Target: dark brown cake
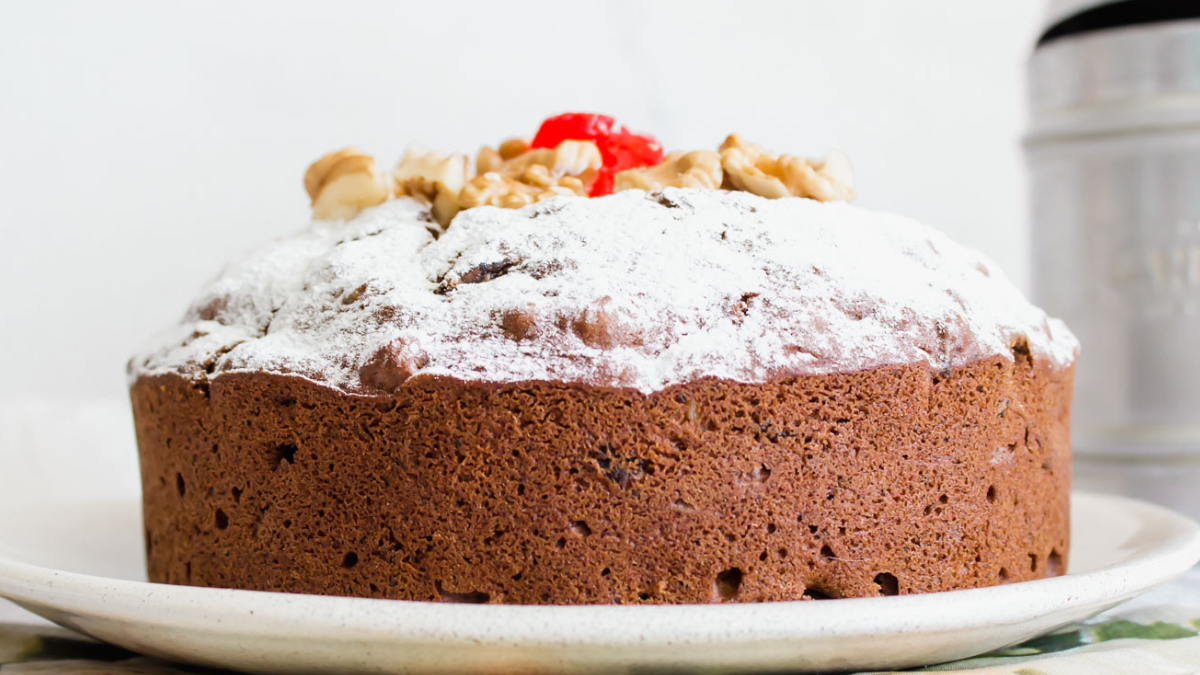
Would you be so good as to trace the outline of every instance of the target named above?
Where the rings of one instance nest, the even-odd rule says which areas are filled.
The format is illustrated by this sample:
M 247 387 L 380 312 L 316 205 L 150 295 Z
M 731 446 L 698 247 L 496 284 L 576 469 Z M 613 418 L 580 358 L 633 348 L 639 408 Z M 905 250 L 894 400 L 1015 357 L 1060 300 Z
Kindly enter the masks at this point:
M 564 141 L 554 150 L 518 147 L 479 156 L 480 175 L 464 183 L 465 159 L 412 151 L 392 175 L 355 150 L 336 152 L 313 165 L 305 183 L 323 219 L 232 264 L 204 290 L 182 322 L 130 361 L 130 378 L 143 478 L 147 553 L 151 581 L 219 587 L 469 603 L 688 603 L 817 599 L 932 592 L 1063 574 L 1068 552 L 1070 467 L 1069 415 L 1076 344 L 1067 328 L 1031 305 L 984 257 L 911 220 L 816 200 L 852 196 L 845 160 L 810 161 L 771 155 L 732 136 L 717 152 L 671 155 L 648 169 L 616 174 L 617 195 L 577 198 L 596 183 L 601 153 L 592 142 Z
M 412 378 L 393 395 L 351 396 L 298 378 L 258 373 L 224 375 L 204 384 L 169 374 L 140 379 L 132 389 L 145 490 L 146 540 L 151 580 L 180 584 L 403 599 L 511 603 L 688 603 L 836 598 L 939 591 L 1061 575 L 1067 558 L 1071 369 L 1056 370 L 1018 353 L 1015 361 L 991 358 L 937 377 L 926 366 L 884 367 L 853 373 L 794 377 L 758 385 L 706 379 L 646 395 L 630 390 L 539 382 L 500 385 L 431 377 Z

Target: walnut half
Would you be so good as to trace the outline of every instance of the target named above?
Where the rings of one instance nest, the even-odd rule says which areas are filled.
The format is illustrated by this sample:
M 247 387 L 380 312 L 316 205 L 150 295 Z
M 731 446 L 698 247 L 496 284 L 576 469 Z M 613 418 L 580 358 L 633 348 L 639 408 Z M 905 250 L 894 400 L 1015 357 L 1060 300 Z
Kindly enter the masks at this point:
M 488 172 L 471 180 L 460 193 L 459 206 L 464 209 L 485 205 L 516 209 L 546 199 L 557 196 L 582 195 L 583 183 L 574 177 L 564 177 L 552 183 L 544 166 L 536 165 L 524 172 L 519 179 L 496 172 Z
M 544 148 L 528 150 L 503 160 L 504 148 L 483 160 L 477 159 L 477 165 L 493 169 L 473 178 L 465 185 L 459 197 L 458 206 L 463 209 L 486 205 L 508 208 L 518 208 L 555 196 L 586 195 L 586 187 L 602 164 L 602 157 L 596 144 L 590 141 L 566 140 L 553 149 Z
M 469 177 L 469 158 L 460 154 L 448 155 L 426 149 L 418 145 L 411 145 L 405 153 L 393 173 L 397 186 L 397 194 L 418 197 L 432 204 L 432 215 L 445 227 L 459 210 L 459 195 Z
M 720 156 L 714 151 L 694 151 L 692 152 L 674 152 L 665 156 L 660 164 L 648 167 L 625 170 L 616 174 L 614 180 L 614 192 L 631 189 L 640 189 L 648 191 L 660 190 L 667 187 L 717 189 L 722 185 L 723 177 Z
M 529 139 L 514 137 L 503 141 L 496 149 L 486 145 L 480 149 L 476 157 L 476 174 L 481 175 L 488 172 L 501 171 L 506 163 L 529 151 Z
M 822 161 L 811 160 L 787 154 L 777 155 L 768 152 L 756 145 L 745 142 L 739 135 L 733 133 L 720 147 L 721 163 L 728 181 L 732 187 L 768 198 L 779 198 L 789 196 L 807 197 L 821 201 L 848 201 L 854 198 L 853 177 L 849 161 L 842 153 L 832 152 Z
M 311 200 L 315 218 L 326 220 L 349 219 L 363 209 L 383 203 L 392 194 L 393 186 L 391 176 L 380 170 L 374 158 L 354 148 L 350 147 L 326 155 L 315 162 L 307 169 L 304 179 L 305 188 Z

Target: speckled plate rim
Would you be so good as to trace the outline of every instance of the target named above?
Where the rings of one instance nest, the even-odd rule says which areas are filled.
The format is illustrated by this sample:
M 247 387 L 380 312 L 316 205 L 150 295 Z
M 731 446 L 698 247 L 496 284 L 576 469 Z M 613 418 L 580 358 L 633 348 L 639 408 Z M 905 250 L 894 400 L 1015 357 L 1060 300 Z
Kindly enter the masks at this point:
M 92 576 L 20 562 L 0 540 L 0 595 L 57 623 L 137 651 L 207 665 L 241 668 L 258 672 L 442 672 L 517 667 L 527 671 L 598 672 L 642 666 L 702 667 L 741 670 L 902 667 L 966 657 L 1014 643 L 1087 617 L 1180 576 L 1200 560 L 1200 525 L 1167 509 L 1126 498 L 1077 493 L 1072 496 L 1075 550 L 1081 540 L 1104 536 L 1105 514 L 1134 518 L 1139 525 L 1125 544 L 1125 560 L 1074 560 L 1071 566 L 1091 569 L 1054 578 L 987 588 L 931 594 L 818 602 L 667 606 L 511 606 L 443 604 L 184 587 Z

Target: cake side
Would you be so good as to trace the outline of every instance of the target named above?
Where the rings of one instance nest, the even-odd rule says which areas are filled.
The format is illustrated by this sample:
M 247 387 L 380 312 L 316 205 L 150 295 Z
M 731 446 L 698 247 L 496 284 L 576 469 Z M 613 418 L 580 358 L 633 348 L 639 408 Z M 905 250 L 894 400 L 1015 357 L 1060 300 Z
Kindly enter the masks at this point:
M 1073 369 L 1019 347 L 1017 351 L 934 372 L 925 362 L 742 383 L 706 377 L 645 394 L 634 389 L 539 381 L 500 383 L 427 376 L 410 378 L 393 392 L 354 396 L 300 377 L 262 373 L 228 373 L 199 386 L 193 378 L 173 373 L 138 376 L 131 388 L 143 477 L 150 580 L 192 585 L 419 600 L 540 604 L 752 601 L 883 595 L 977 587 L 1060 574 L 1065 570 L 1069 530 L 1069 413 Z
M 203 382 L 230 373 L 293 374 L 346 393 L 388 393 L 414 375 L 506 383 L 540 380 L 635 388 L 645 393 L 708 377 L 761 384 L 786 375 L 822 374 L 917 363 L 938 371 L 997 356 L 1008 359 L 1014 346 L 1064 367 L 1073 361 L 1077 345 L 1067 328 L 1035 307 L 983 256 L 912 220 L 846 205 L 794 198 L 767 199 L 743 192 L 671 188 L 655 194 L 634 189 L 594 199 L 558 197 L 518 210 L 478 207 L 461 212 L 443 232 L 426 205 L 408 197 L 397 198 L 342 222 L 320 221 L 231 265 L 205 289 L 180 325 L 160 337 L 130 362 L 130 379 L 172 372 Z

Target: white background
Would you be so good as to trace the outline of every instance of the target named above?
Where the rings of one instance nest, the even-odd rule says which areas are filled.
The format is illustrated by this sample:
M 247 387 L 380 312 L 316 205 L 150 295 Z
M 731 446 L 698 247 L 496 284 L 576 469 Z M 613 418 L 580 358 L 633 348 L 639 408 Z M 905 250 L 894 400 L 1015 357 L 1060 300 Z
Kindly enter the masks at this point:
M 0 399 L 124 397 L 124 361 L 140 342 L 179 317 L 197 288 L 226 260 L 252 243 L 304 227 L 309 209 L 299 180 L 308 162 L 331 149 L 354 143 L 392 164 L 410 140 L 445 150 L 469 151 L 512 135 L 528 135 L 546 114 L 575 108 L 612 113 L 636 130 L 653 132 L 670 148 L 714 147 L 732 130 L 777 150 L 819 156 L 833 146 L 847 151 L 856 166 L 861 205 L 914 215 L 987 252 L 1022 286 L 1027 276 L 1025 189 L 1019 138 L 1024 124 L 1023 69 L 1041 18 L 1038 0 L 823 0 L 756 2 L 388 2 L 316 5 L 281 1 L 253 3 L 85 2 L 8 3 L 0 7 L 0 350 L 4 357 Z

